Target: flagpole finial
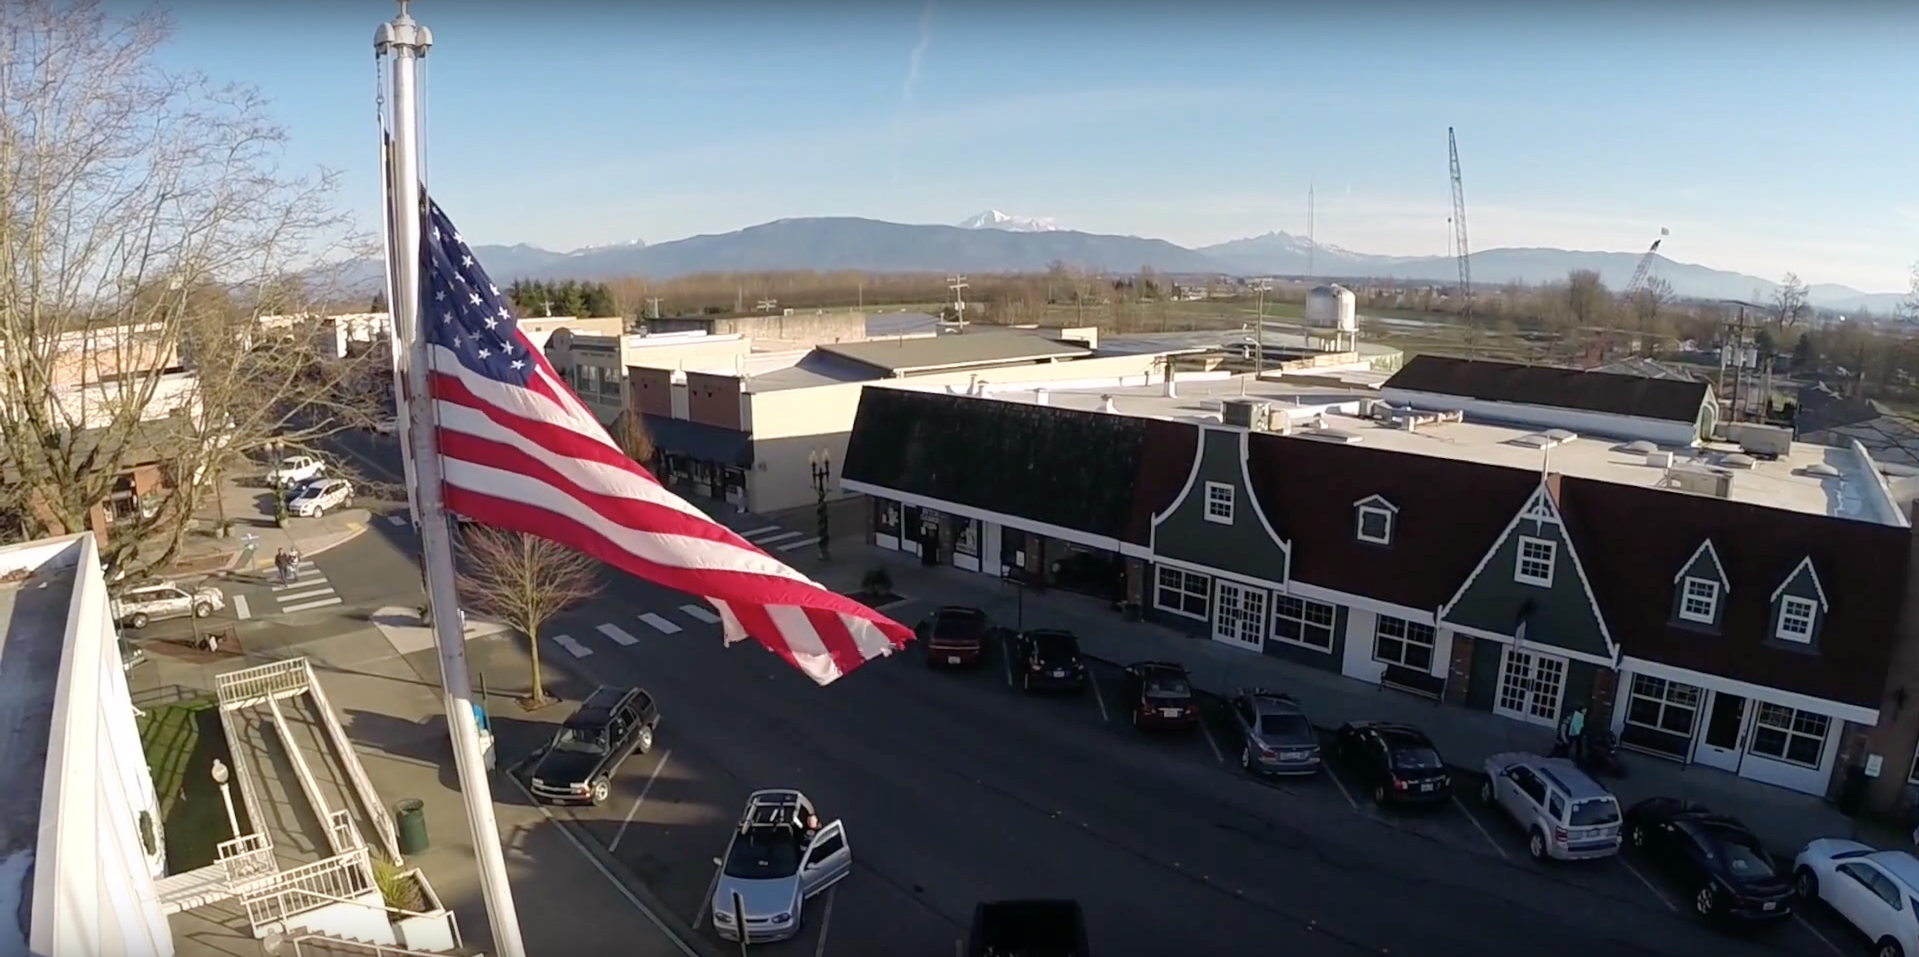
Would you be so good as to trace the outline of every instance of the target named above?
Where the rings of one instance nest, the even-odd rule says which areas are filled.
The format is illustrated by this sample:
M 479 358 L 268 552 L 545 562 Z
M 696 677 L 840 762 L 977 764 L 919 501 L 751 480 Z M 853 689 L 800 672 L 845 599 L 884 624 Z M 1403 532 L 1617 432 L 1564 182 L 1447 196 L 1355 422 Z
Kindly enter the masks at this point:
M 401 49 L 409 50 L 416 56 L 424 56 L 432 44 L 431 31 L 410 17 L 410 5 L 413 0 L 395 0 L 400 10 L 394 19 L 382 23 L 376 32 L 375 45 L 376 54 L 383 56 Z

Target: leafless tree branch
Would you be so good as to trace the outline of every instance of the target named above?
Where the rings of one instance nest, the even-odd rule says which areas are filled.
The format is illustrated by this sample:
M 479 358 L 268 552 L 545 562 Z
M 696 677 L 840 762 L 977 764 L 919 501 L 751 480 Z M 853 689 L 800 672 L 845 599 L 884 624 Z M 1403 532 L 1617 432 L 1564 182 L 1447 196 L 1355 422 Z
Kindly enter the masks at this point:
M 539 629 L 547 619 L 598 593 L 600 582 L 596 563 L 586 555 L 540 537 L 486 527 L 471 527 L 463 534 L 466 562 L 458 581 L 462 603 L 477 612 L 500 620 L 527 637 L 531 661 L 531 701 L 545 701 L 539 654 Z

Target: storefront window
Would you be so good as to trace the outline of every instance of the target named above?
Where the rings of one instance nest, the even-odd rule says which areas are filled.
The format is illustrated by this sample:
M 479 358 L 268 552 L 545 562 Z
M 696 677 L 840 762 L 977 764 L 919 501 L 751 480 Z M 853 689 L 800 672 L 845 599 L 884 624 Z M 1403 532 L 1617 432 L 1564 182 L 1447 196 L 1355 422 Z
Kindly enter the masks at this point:
M 1830 729 L 1830 718 L 1823 714 L 1762 702 L 1759 706 L 1751 743 L 1751 753 L 1811 768 L 1816 768 L 1821 764 L 1826 737 Z
M 1158 568 L 1155 604 L 1159 609 L 1206 621 L 1209 615 L 1209 606 L 1212 584 L 1210 577 L 1163 565 Z
M 955 538 L 954 549 L 956 553 L 971 557 L 977 557 L 979 553 L 979 543 L 978 539 L 980 524 L 977 520 L 961 519 Z
M 901 520 L 901 508 L 900 503 L 875 499 L 874 506 L 876 510 L 875 519 L 878 534 L 890 537 L 898 537 Z
M 1694 727 L 1702 693 L 1697 687 L 1642 674 L 1634 674 L 1631 686 L 1626 719 L 1628 724 L 1690 738 Z
M 1336 620 L 1336 608 L 1332 605 L 1281 595 L 1277 595 L 1274 602 L 1273 621 L 1273 637 L 1278 640 L 1330 652 L 1334 644 L 1334 627 Z
M 1375 661 L 1398 665 L 1422 672 L 1430 671 L 1434 659 L 1436 639 L 1435 629 L 1431 626 L 1381 614 L 1376 620 Z

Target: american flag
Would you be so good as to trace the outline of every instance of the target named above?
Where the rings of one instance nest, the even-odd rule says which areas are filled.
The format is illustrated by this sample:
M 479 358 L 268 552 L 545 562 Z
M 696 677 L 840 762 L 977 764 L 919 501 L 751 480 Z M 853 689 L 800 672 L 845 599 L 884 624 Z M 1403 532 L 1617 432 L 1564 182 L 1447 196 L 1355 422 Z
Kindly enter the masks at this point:
M 715 607 L 728 644 L 751 637 L 824 685 L 873 658 L 889 654 L 912 638 L 912 631 L 856 601 L 833 592 L 765 553 L 667 489 L 623 453 L 517 326 L 516 318 L 441 208 L 427 202 L 421 247 L 423 285 L 419 327 L 430 354 L 431 388 L 448 508 L 477 522 L 552 539 L 641 578 L 703 598 Z

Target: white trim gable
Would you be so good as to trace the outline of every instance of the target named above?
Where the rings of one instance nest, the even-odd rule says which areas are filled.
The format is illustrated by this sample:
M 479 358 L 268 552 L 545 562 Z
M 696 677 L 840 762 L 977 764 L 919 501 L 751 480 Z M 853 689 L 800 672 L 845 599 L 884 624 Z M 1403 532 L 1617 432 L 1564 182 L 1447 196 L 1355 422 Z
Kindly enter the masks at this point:
M 1157 554 L 1157 528 L 1183 506 L 1197 484 L 1208 443 L 1213 433 L 1237 433 L 1240 477 L 1240 489 L 1246 493 L 1245 503 L 1270 539 L 1286 556 L 1286 576 L 1290 579 L 1291 546 L 1289 541 L 1280 537 L 1266 515 L 1251 481 L 1248 462 L 1250 431 L 1200 426 L 1192 465 L 1185 485 L 1172 504 L 1165 510 L 1152 516 L 1149 542 L 1152 553 Z
M 1183 506 L 1198 480 L 1206 446 L 1207 430 L 1203 427 L 1196 427 L 1196 442 L 1187 478 L 1180 491 L 1171 504 L 1164 511 L 1151 515 L 1150 526 L 1154 530 Z
M 1243 490 L 1247 493 L 1248 503 L 1269 538 L 1288 555 L 1288 565 L 1290 565 L 1291 543 L 1279 536 L 1265 514 L 1250 478 L 1249 459 L 1250 431 L 1240 431 L 1238 435 L 1239 443 L 1239 459 Z
M 1400 509 L 1381 495 L 1375 494 L 1354 502 L 1354 508 L 1369 507 L 1381 508 L 1395 515 Z
M 1810 555 L 1802 559 L 1780 583 L 1771 595 L 1769 605 L 1778 603 L 1787 586 L 1804 571 L 1812 580 L 1818 600 L 1819 610 L 1823 614 L 1829 610 L 1826 595 L 1821 582 L 1812 563 Z
M 1618 660 L 1621 650 L 1611 635 L 1607 621 L 1599 606 L 1570 535 L 1566 530 L 1548 489 L 1546 477 L 1542 476 L 1540 484 L 1483 556 L 1473 571 L 1455 593 L 1439 610 L 1436 617 L 1444 622 L 1451 610 L 1477 580 L 1501 548 L 1519 530 L 1521 521 L 1555 525 L 1560 529 L 1560 544 L 1563 548 L 1563 556 L 1555 553 L 1555 565 L 1562 558 L 1569 558 L 1611 659 Z M 1553 654 L 1566 655 L 1564 649 Z
M 1715 578 L 1707 580 L 1716 580 L 1720 587 L 1722 596 L 1730 593 L 1730 585 L 1722 564 L 1710 539 L 1705 539 L 1690 557 L 1676 570 L 1673 580 L 1674 585 L 1680 584 L 1682 579 L 1687 577 L 1706 578 L 1706 576 L 1699 574 L 1695 567 L 1702 555 L 1710 557 Z M 1687 569 L 1694 569 L 1693 573 L 1688 577 Z

